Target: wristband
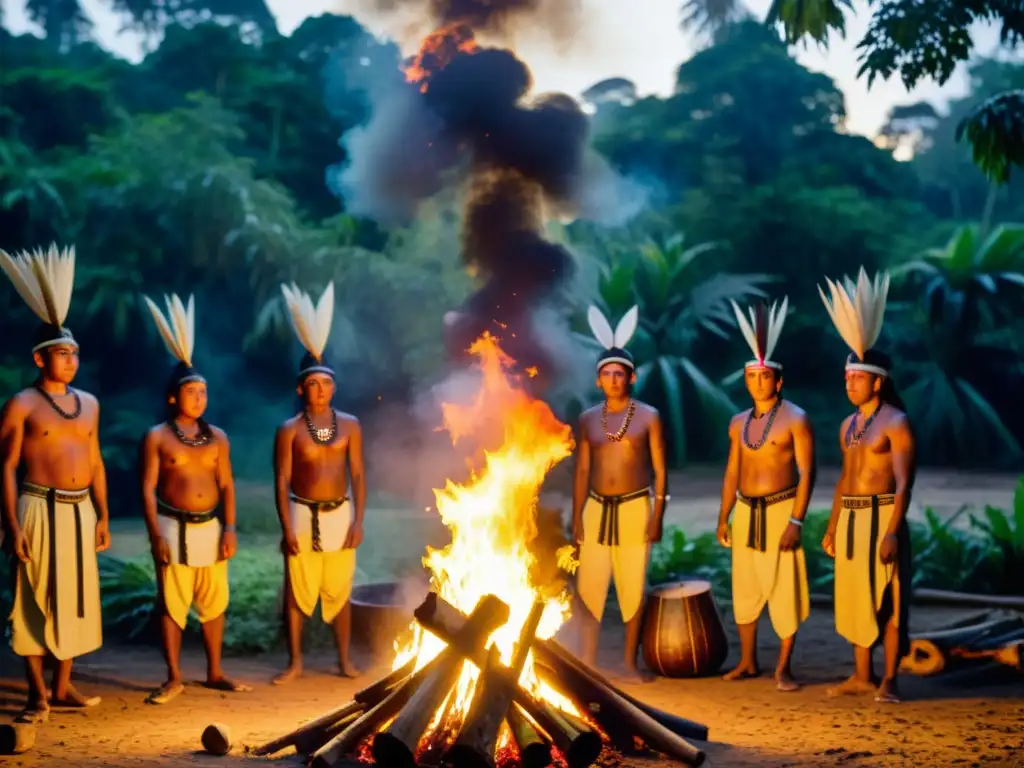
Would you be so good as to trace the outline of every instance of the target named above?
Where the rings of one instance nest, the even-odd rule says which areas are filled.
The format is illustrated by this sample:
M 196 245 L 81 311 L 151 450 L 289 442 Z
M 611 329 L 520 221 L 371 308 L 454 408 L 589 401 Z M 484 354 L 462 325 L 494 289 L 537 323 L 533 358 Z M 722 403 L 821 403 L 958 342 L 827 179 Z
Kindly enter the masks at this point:
M 223 527 L 223 532 L 228 533 L 236 533 L 236 528 L 234 524 L 225 524 Z
M 803 521 L 791 516 L 789 520 L 791 521 L 789 522 L 798 526 L 798 527 L 802 527 L 803 523 Z

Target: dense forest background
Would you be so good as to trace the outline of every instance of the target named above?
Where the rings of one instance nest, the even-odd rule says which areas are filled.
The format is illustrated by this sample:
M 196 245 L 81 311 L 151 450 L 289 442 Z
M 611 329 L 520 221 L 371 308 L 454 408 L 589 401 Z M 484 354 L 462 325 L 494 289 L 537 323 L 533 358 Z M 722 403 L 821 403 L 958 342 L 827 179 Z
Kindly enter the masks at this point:
M 280 35 L 261 3 L 209 1 L 168 17 L 144 3 L 123 3 L 127 20 L 160 41 L 138 66 L 116 58 L 89 41 L 87 26 L 75 14 L 37 13 L 46 37 L 0 33 L 0 246 L 10 252 L 55 242 L 78 249 L 78 270 L 69 323 L 83 347 L 79 385 L 101 397 L 103 447 L 115 498 L 131 498 L 138 440 L 163 411 L 160 395 L 170 364 L 139 295 L 196 294 L 197 364 L 211 381 L 210 418 L 232 436 L 236 474 L 267 481 L 274 426 L 292 413 L 298 347 L 286 320 L 279 285 L 293 280 L 315 295 L 333 278 L 339 302 L 329 353 L 340 372 L 337 404 L 364 420 L 374 488 L 401 492 L 404 469 L 393 463 L 417 455 L 408 417 L 423 393 L 447 374 L 441 317 L 464 300 L 475 284 L 459 260 L 459 195 L 439 195 L 410 226 L 389 227 L 349 214 L 332 181 L 347 159 L 341 139 L 369 121 L 373 86 L 402 77 L 398 48 L 373 38 L 352 18 L 330 14 L 308 19 L 288 37 Z M 843 345 L 830 327 L 816 287 L 829 277 L 888 268 L 894 279 L 883 343 L 898 361 L 893 375 L 907 402 L 925 465 L 1019 470 L 1024 419 L 1018 396 L 1024 386 L 1024 182 L 989 183 L 954 136 L 957 123 L 987 96 L 1024 85 L 1024 63 L 984 59 L 971 64 L 972 92 L 940 113 L 927 103 L 898 107 L 876 141 L 844 133 L 844 97 L 827 76 L 802 68 L 774 29 L 750 19 L 725 20 L 697 53 L 679 65 L 674 96 L 638 99 L 631 83 L 617 78 L 596 84 L 580 97 L 591 107 L 592 146 L 644 195 L 626 223 L 552 225 L 552 235 L 571 249 L 581 268 L 563 314 L 584 335 L 586 306 L 595 301 L 614 318 L 638 302 L 643 322 L 633 347 L 641 367 L 639 396 L 665 413 L 672 465 L 724 460 L 726 420 L 747 398 L 736 372 L 748 355 L 725 301 L 789 295 L 792 310 L 776 355 L 786 366 L 786 393 L 811 413 L 819 435 L 821 462 L 836 461 L 836 428 L 849 409 L 842 383 Z M 35 320 L 5 280 L 1 283 L 0 400 L 33 380 L 28 341 Z M 581 354 L 580 371 L 548 393 L 556 412 L 570 419 L 594 397 L 591 359 Z M 894 160 L 896 146 L 914 149 L 912 162 Z M 113 514 L 136 514 L 131 501 L 114 505 Z

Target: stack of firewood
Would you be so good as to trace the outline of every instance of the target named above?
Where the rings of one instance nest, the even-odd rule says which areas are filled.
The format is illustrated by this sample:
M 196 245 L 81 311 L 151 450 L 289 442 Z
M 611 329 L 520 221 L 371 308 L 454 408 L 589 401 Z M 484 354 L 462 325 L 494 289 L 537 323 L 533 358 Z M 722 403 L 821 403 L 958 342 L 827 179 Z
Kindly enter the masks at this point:
M 315 768 L 335 768 L 354 755 L 372 756 L 374 764 L 388 768 L 441 765 L 453 768 L 495 768 L 496 764 L 541 768 L 560 758 L 571 768 L 592 766 L 605 746 L 627 754 L 642 745 L 694 767 L 703 763 L 706 755 L 686 739 L 708 740 L 707 727 L 650 707 L 614 687 L 607 680 L 552 641 L 539 640 L 534 636 L 545 605 L 537 601 L 521 632 L 511 666 L 504 666 L 495 645 L 486 646 L 489 637 L 509 619 L 509 607 L 491 594 L 483 597 L 469 617 L 432 592 L 414 614 L 421 626 L 447 644 L 440 654 L 417 671 L 413 661 L 355 694 L 353 700 L 280 737 L 248 751 L 254 755 L 269 755 L 293 746 Z M 443 712 L 440 727 L 432 727 L 440 709 L 455 698 L 451 695 L 467 659 L 481 669 L 466 717 L 450 717 Z M 518 683 L 530 651 L 539 677 L 575 705 L 578 714 L 570 714 L 531 694 Z M 513 754 L 498 754 L 499 737 L 504 726 L 512 733 Z

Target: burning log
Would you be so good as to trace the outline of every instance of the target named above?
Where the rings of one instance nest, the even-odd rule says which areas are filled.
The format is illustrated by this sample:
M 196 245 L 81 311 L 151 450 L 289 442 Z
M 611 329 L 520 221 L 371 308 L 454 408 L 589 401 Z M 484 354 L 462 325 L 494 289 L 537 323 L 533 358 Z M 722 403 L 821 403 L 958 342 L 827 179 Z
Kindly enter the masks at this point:
M 537 640 L 532 647 L 536 661 L 552 670 L 552 681 L 573 686 L 576 699 L 582 702 L 606 703 L 612 694 L 624 700 L 671 732 L 684 739 L 708 740 L 708 729 L 706 725 L 660 710 L 638 700 L 616 687 L 596 670 L 584 664 L 552 640 Z M 442 639 L 447 639 L 466 619 L 459 609 L 431 592 L 414 614 L 421 625 Z M 531 717 L 537 718 L 535 713 L 527 709 Z M 482 660 L 476 660 L 479 666 Z
M 1024 642 L 1024 618 L 1020 614 L 991 612 L 974 618 L 972 623 L 959 622 L 949 627 L 915 635 L 911 638 L 910 651 L 901 663 L 901 670 L 915 675 L 928 676 L 951 670 L 959 660 L 993 659 L 1010 666 L 1019 666 L 1019 661 L 1014 660 L 1013 644 Z
M 500 666 L 491 670 L 491 674 L 505 679 L 511 691 L 511 697 L 541 728 L 556 747 L 565 754 L 571 753 L 577 758 L 572 768 L 591 764 L 600 752 L 600 737 L 585 725 L 581 724 L 577 727 L 548 703 L 536 700 L 512 678 L 511 671 Z M 432 592 L 414 614 L 423 627 L 451 646 L 459 644 L 458 633 L 467 620 L 463 613 Z M 481 669 L 486 668 L 487 660 L 481 649 L 463 649 L 467 657 Z M 589 762 L 583 762 L 584 756 L 593 752 L 593 756 Z M 595 739 L 598 748 L 594 752 Z
M 608 683 L 603 685 L 592 676 L 591 671 L 554 643 L 539 641 L 532 647 L 540 660 L 555 671 L 555 681 L 570 692 L 574 698 L 583 701 L 593 701 L 600 706 L 601 717 L 597 720 L 605 727 L 619 732 L 624 724 L 650 747 L 689 765 L 697 766 L 704 762 L 707 755 L 625 698 L 623 694 Z M 466 620 L 461 611 L 433 593 L 414 614 L 422 626 L 447 642 Z M 564 752 L 560 739 L 565 733 L 557 719 L 553 722 L 541 703 L 537 702 L 522 689 L 513 690 L 513 698 L 548 734 L 555 745 Z M 482 667 L 484 660 L 478 655 L 473 661 Z
M 436 712 L 457 682 L 466 656 L 472 658 L 480 653 L 491 634 L 509 619 L 509 607 L 491 594 L 482 598 L 473 613 L 457 631 L 449 644 L 436 658 L 437 665 L 413 697 L 401 708 L 401 712 L 387 730 L 377 734 L 373 743 L 373 757 L 378 764 L 395 768 L 415 768 L 415 753 L 420 740 L 433 719 Z
M 514 690 L 525 666 L 545 605 L 543 601 L 537 599 L 532 607 L 519 639 L 511 667 L 505 673 L 497 647 L 492 645 L 476 685 L 469 713 L 458 737 L 446 756 L 447 761 L 455 768 L 494 768 L 495 763 L 494 756 L 500 729 L 507 715 Z
M 599 734 L 582 721 L 566 712 L 560 710 L 546 702 L 540 702 L 540 717 L 534 718 L 551 739 L 553 743 L 564 756 L 568 768 L 585 768 L 596 761 L 602 749 L 602 740 Z
M 391 692 L 410 677 L 416 665 L 413 661 L 357 692 L 352 700 L 285 734 L 261 745 L 248 749 L 248 753 L 255 756 L 264 756 L 273 754 L 294 745 L 298 752 L 309 754 L 328 740 L 320 736 L 341 722 L 350 722 L 352 718 L 380 703 Z
M 584 699 L 599 704 L 611 694 L 617 695 L 681 738 L 708 741 L 708 726 L 655 708 L 620 690 L 596 670 L 584 664 L 554 641 L 548 640 L 538 642 L 534 650 L 539 662 L 550 669 L 555 677 L 560 680 L 572 675 L 564 670 L 570 666 L 577 674 L 578 687 L 586 689 Z
M 551 744 L 537 730 L 520 707 L 514 703 L 509 706 L 507 717 L 507 722 L 511 731 L 519 753 L 519 758 L 522 768 L 545 768 L 551 764 Z

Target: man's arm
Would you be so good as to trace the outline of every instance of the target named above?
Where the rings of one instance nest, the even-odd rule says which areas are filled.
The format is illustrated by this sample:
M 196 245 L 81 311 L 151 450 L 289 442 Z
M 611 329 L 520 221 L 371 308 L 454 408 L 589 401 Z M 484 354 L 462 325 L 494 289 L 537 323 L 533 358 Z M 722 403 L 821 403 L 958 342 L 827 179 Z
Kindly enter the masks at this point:
M 17 539 L 21 533 L 17 518 L 17 469 L 20 464 L 25 422 L 27 411 L 23 406 L 17 394 L 6 403 L 0 418 L 0 452 L 2 452 L 2 492 L 3 517 L 6 527 L 13 539 Z
M 355 420 L 353 431 L 350 438 L 349 449 L 349 469 L 354 500 L 355 525 L 362 526 L 364 517 L 366 500 L 366 489 L 365 470 L 363 450 L 363 438 L 359 421 Z
M 275 502 L 285 540 L 290 540 L 293 536 L 291 529 L 289 495 L 291 486 L 292 466 L 292 453 L 294 438 L 294 431 L 289 424 L 285 424 L 278 428 L 275 439 L 274 459 L 273 464 L 275 483 Z
M 587 429 L 585 417 L 581 417 L 578 438 L 576 442 L 577 448 L 573 487 L 573 499 L 572 503 L 574 535 L 580 540 L 582 535 L 582 514 L 589 490 L 591 466 L 591 447 L 587 435 Z
M 653 507 L 654 517 L 660 532 L 666 504 L 667 482 L 663 429 L 659 414 L 655 410 L 649 428 L 649 447 L 654 479 L 655 498 Z
M 107 483 L 104 462 L 102 456 L 99 439 L 99 421 L 100 409 L 98 401 L 93 398 L 96 409 L 92 435 L 90 454 L 92 470 L 92 480 L 90 485 L 91 495 L 97 515 L 97 551 L 102 552 L 110 547 Z
M 800 521 L 804 520 L 813 490 L 815 479 L 815 450 L 813 430 L 806 413 L 802 413 L 796 421 L 793 427 L 794 454 L 799 476 L 797 491 L 793 511 L 793 518 Z
M 146 526 L 150 539 L 151 545 L 155 546 L 159 544 L 160 536 L 157 515 L 157 505 L 156 498 L 159 475 L 159 444 L 160 438 L 157 429 L 152 429 L 147 432 L 140 448 L 139 462 L 140 468 L 140 483 L 141 501 Z
M 848 469 L 846 459 L 845 433 L 848 420 L 844 420 L 839 429 L 839 440 L 841 455 L 841 474 L 834 491 L 833 501 L 825 536 L 833 548 L 829 555 L 834 553 L 834 537 L 842 505 L 842 490 L 845 486 Z
M 718 521 L 718 530 L 727 525 L 729 516 L 736 503 L 736 495 L 738 491 L 740 463 L 739 422 L 738 418 L 733 418 L 730 422 L 728 429 L 730 444 L 726 467 L 722 485 L 720 509 Z
M 909 507 L 911 490 L 916 469 L 916 448 L 913 434 L 906 416 L 901 414 L 891 425 L 887 431 L 892 452 L 893 470 L 895 485 L 894 511 L 887 531 L 888 535 L 895 535 L 903 522 Z
M 235 486 L 230 456 L 230 443 L 225 433 L 221 429 L 216 429 L 218 447 L 217 476 L 217 481 L 220 494 L 220 503 L 223 515 L 223 522 L 228 531 L 233 532 L 236 524 L 236 503 Z

